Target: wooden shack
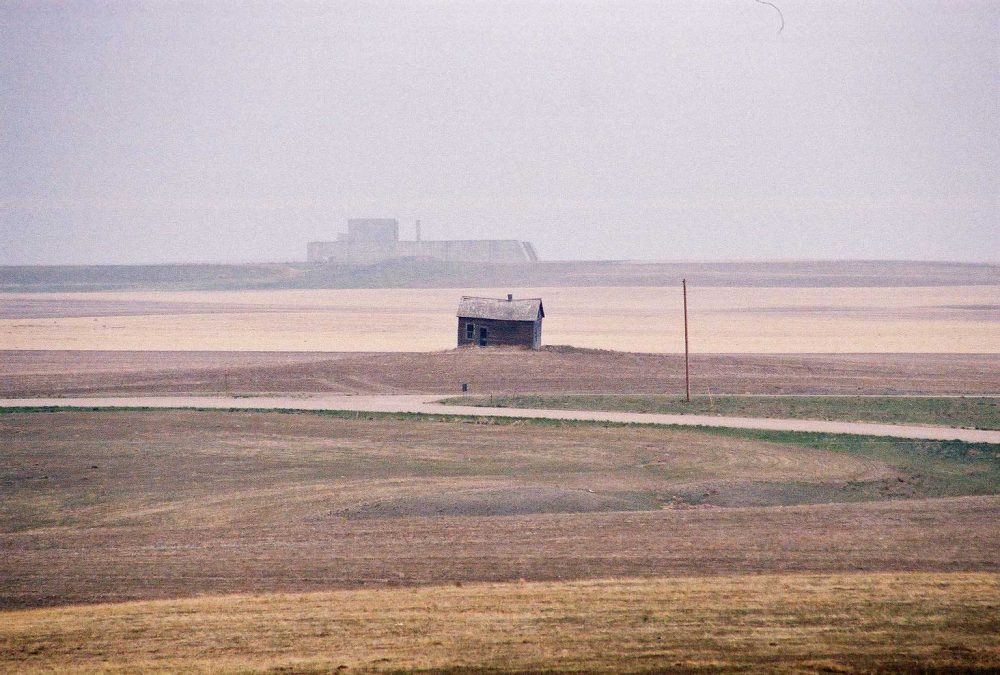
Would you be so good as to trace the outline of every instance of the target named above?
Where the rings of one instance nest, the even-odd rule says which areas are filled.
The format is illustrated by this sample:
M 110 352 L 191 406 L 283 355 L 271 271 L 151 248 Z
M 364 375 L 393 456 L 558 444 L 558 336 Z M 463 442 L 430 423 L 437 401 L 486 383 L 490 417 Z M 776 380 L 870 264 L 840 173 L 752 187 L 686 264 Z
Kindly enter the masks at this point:
M 457 314 L 458 320 L 457 343 L 459 347 L 473 345 L 482 347 L 491 346 L 516 346 L 537 349 L 541 346 L 541 328 L 544 311 L 541 298 L 515 299 L 509 293 L 506 299 L 486 298 L 467 296 L 461 298 Z

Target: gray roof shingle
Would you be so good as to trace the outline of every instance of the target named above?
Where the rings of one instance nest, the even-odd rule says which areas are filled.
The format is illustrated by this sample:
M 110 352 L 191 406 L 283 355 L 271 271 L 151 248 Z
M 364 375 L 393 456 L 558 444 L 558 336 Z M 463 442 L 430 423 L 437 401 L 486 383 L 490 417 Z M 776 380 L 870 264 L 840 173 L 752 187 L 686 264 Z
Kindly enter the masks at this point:
M 545 316 L 541 298 L 517 299 L 512 300 L 463 296 L 459 304 L 457 316 L 463 318 L 472 318 L 517 321 L 534 321 Z

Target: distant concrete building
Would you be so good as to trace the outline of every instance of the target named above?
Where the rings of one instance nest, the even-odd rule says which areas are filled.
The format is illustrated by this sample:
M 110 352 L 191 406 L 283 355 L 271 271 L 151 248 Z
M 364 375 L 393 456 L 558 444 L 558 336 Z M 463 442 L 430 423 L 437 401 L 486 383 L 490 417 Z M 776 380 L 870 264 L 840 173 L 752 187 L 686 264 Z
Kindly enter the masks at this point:
M 458 323 L 457 343 L 459 347 L 475 345 L 480 347 L 493 346 L 519 346 L 534 349 L 540 348 L 542 320 L 545 316 L 541 298 L 514 300 L 512 295 L 508 294 L 507 299 L 500 299 L 462 296 L 457 313 Z
M 390 242 L 399 240 L 399 232 L 398 221 L 394 219 L 348 219 L 348 234 L 338 234 L 338 241 L 344 241 L 361 242 L 365 241 L 374 242 Z
M 419 257 L 461 262 L 525 263 L 538 261 L 538 257 L 531 243 L 517 240 L 460 240 L 424 241 L 419 239 L 419 220 L 417 228 L 418 238 L 414 241 L 403 241 L 399 239 L 399 228 L 397 219 L 349 219 L 347 233 L 338 234 L 336 241 L 307 243 L 307 261 L 312 262 L 326 262 L 346 264 L 371 264 L 395 258 Z

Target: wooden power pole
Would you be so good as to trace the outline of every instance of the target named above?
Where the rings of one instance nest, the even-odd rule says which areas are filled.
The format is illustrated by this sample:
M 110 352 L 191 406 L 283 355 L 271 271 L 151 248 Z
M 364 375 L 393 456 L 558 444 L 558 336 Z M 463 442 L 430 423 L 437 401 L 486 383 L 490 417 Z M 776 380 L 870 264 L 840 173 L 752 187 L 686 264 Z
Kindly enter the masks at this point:
M 684 321 L 685 366 L 686 402 L 690 402 L 691 398 L 690 391 L 689 364 L 689 350 L 688 327 L 687 295 L 686 288 L 686 279 L 682 279 L 683 297 Z

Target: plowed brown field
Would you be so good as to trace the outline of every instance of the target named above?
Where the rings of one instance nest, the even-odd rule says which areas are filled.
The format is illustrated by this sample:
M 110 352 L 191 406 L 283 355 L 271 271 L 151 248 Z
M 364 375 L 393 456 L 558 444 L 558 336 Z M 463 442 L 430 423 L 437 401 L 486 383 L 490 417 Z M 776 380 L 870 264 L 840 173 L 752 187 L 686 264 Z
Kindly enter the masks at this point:
M 0 504 L 0 605 L 7 607 L 177 597 L 208 593 L 296 591 L 478 580 L 557 579 L 797 571 L 908 570 L 949 571 L 1000 571 L 994 544 L 1000 536 L 1000 499 L 989 494 L 996 458 L 983 448 L 957 454 L 953 443 L 878 441 L 857 450 L 679 429 L 511 423 L 500 425 L 253 413 L 165 412 L 19 413 L 0 416 L 2 500 Z
M 352 394 L 459 393 L 463 382 L 469 383 L 471 393 L 595 393 L 672 394 L 684 392 L 683 356 L 550 348 L 533 352 L 492 349 L 468 349 L 429 353 L 338 353 L 0 351 L 0 397 L 154 394 L 245 394 L 325 392 Z M 779 355 L 692 355 L 692 392 L 697 395 L 749 394 L 1000 394 L 1000 355 L 915 354 Z

